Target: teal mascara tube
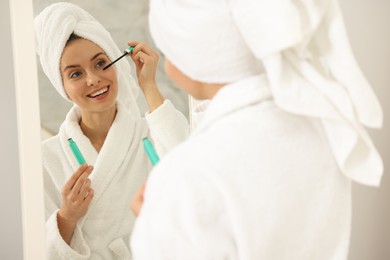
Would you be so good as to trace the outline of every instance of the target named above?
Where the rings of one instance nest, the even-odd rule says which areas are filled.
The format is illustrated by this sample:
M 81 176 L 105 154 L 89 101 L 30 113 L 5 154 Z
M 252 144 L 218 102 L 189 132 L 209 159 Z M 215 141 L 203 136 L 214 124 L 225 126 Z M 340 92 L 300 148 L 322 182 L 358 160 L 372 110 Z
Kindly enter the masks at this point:
M 154 148 L 152 143 L 151 143 L 147 137 L 145 138 L 143 138 L 143 140 L 144 148 L 153 166 L 154 166 L 159 162 L 159 158 Z
M 72 138 L 69 138 L 68 141 L 70 147 L 77 161 L 78 161 L 79 165 L 86 163 L 86 162 L 77 145 L 73 140 Z

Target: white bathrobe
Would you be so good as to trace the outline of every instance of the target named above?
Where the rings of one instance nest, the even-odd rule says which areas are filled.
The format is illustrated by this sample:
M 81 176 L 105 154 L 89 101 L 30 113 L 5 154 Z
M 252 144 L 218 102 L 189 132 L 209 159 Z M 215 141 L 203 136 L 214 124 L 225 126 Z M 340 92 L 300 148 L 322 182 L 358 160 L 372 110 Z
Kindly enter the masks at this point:
M 351 220 L 351 181 L 339 169 L 333 155 L 321 120 L 288 113 L 275 105 L 265 75 L 248 78 L 226 86 L 220 90 L 210 103 L 198 128 L 191 137 L 179 145 L 151 171 L 144 196 L 144 205 L 136 221 L 131 241 L 131 246 L 135 260 L 316 260 L 347 260 Z
M 146 120 L 134 117 L 121 103 L 117 102 L 117 114 L 108 134 L 100 153 L 96 151 L 89 140 L 82 132 L 79 125 L 80 113 L 76 106 L 71 109 L 60 129 L 59 134 L 43 143 L 43 155 L 45 198 L 48 260 L 74 260 L 89 259 L 98 260 L 121 259 L 131 259 L 128 243 L 134 220 L 134 216 L 129 207 L 131 200 L 140 187 L 144 183 L 151 166 L 150 162 L 143 148 L 142 139 L 150 134 L 154 141 L 156 149 L 160 156 L 185 138 L 188 133 L 188 124 L 184 116 L 174 108 L 170 101 L 166 100 L 161 106 L 151 113 L 146 115 Z M 69 147 L 67 139 L 72 138 L 78 145 L 88 164 L 94 165 L 94 170 L 90 176 L 91 186 L 94 190 L 94 197 L 90 205 L 86 216 L 80 220 L 73 235 L 70 247 L 61 237 L 57 223 L 57 213 L 61 205 L 61 197 L 60 190 L 79 166 Z

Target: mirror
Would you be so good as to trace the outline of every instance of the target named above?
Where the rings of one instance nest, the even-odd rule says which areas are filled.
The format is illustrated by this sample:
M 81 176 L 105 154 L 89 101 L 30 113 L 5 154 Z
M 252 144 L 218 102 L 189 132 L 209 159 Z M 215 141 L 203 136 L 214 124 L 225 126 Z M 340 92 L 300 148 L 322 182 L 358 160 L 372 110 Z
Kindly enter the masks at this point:
M 148 1 L 134 1 L 122 0 L 114 1 L 105 0 L 97 2 L 93 1 L 71 0 L 73 1 L 66 1 L 76 4 L 88 12 L 98 20 L 111 34 L 118 47 L 123 50 L 127 48 L 127 42 L 131 40 L 142 41 L 147 43 L 156 50 L 156 48 L 149 33 L 147 13 L 148 13 Z M 53 87 L 42 70 L 41 66 L 38 63 L 38 73 L 41 125 L 43 138 L 56 134 L 66 114 L 71 107 L 71 103 L 64 100 Z M 188 118 L 188 101 L 187 94 L 173 84 L 166 76 L 163 70 L 164 57 L 161 54 L 157 75 L 157 83 L 164 97 L 172 102 L 174 106 Z M 49 4 L 59 1 L 47 0 L 33 0 L 33 5 L 34 17 Z M 147 110 L 147 106 L 143 94 L 139 93 L 137 101 L 143 116 Z M 132 69 L 132 76 L 136 79 L 134 64 L 129 57 L 128 59 Z
M 129 208 L 131 198 L 134 197 L 136 191 L 140 188 L 150 169 L 148 162 L 142 158 L 147 157 L 143 149 L 138 149 L 138 142 L 125 137 L 120 140 L 115 140 L 117 146 L 115 146 L 115 156 L 102 156 L 97 156 L 96 150 L 81 150 L 87 162 L 95 167 L 93 171 L 89 176 L 94 195 L 100 199 L 91 200 L 91 204 L 99 204 L 105 207 L 100 206 L 99 216 L 93 213 L 93 217 L 89 218 L 83 226 L 83 236 L 84 238 L 84 227 L 89 225 L 89 228 L 85 228 L 98 234 L 104 234 L 111 239 L 109 243 L 104 245 L 105 254 L 100 257 L 107 259 L 113 259 L 112 256 L 117 255 L 121 257 L 126 257 L 131 254 L 128 249 L 128 242 L 129 230 L 131 230 L 131 224 L 134 220 Z M 116 44 L 120 49 L 125 50 L 129 41 L 143 41 L 156 50 L 149 33 L 147 16 L 148 12 L 148 1 L 125 1 L 123 0 L 114 2 L 106 0 L 98 3 L 89 1 L 68 1 L 80 7 L 85 10 L 93 16 L 110 32 Z M 91 240 L 75 240 L 80 229 L 74 227 L 68 236 L 64 235 L 62 227 L 59 220 L 61 215 L 54 212 L 66 202 L 65 195 L 61 199 L 60 189 L 70 181 L 70 174 L 74 173 L 78 167 L 77 162 L 73 167 L 72 162 L 66 164 L 65 168 L 61 168 L 63 158 L 67 158 L 62 152 L 60 156 L 53 156 L 53 158 L 47 159 L 52 154 L 54 154 L 60 150 L 50 150 L 44 158 L 45 169 L 49 169 L 50 177 L 44 177 L 44 185 L 50 196 L 46 196 L 45 205 L 47 215 L 46 216 L 47 223 L 53 218 L 53 223 L 46 226 L 50 227 L 54 227 L 54 237 L 49 235 L 48 240 L 58 242 L 63 240 L 69 244 L 74 243 L 80 247 L 84 246 L 83 253 L 90 249 L 87 245 L 93 244 Z M 64 100 L 53 87 L 51 82 L 47 78 L 38 61 L 38 75 L 41 123 L 43 139 L 57 134 L 61 125 L 64 120 L 66 115 L 71 108 L 73 104 Z M 175 86 L 165 75 L 163 71 L 164 57 L 161 57 L 157 73 L 157 84 L 163 96 L 171 101 L 176 108 L 180 111 L 188 118 L 188 103 L 187 94 Z M 124 132 L 131 129 L 131 137 L 138 138 L 146 137 L 143 128 L 138 128 L 140 123 L 135 124 L 128 128 L 129 123 L 122 127 L 123 122 L 134 122 L 126 115 L 115 125 L 121 125 L 120 131 Z M 44 8 L 58 1 L 44 0 L 32 0 L 34 17 L 40 13 Z M 148 110 L 145 99 L 141 91 L 136 99 L 142 115 Z M 116 219 L 121 218 L 118 222 L 113 221 L 108 224 L 95 224 L 99 221 L 94 220 L 99 218 L 107 220 L 106 212 L 111 212 L 111 216 Z M 73 211 L 67 215 L 73 224 L 78 223 L 81 218 L 91 211 L 92 207 L 88 207 L 83 215 L 77 216 L 77 220 L 73 221 L 75 215 Z M 108 204 L 109 196 L 98 196 L 102 193 L 109 193 L 114 194 L 117 206 L 110 208 L 112 204 Z M 135 66 L 130 58 L 126 57 L 132 69 L 132 76 L 136 81 Z M 78 141 L 73 132 L 69 137 L 73 137 L 81 148 L 79 140 L 87 140 L 83 134 Z M 122 163 L 118 164 L 107 162 L 108 157 L 114 162 L 118 162 L 112 158 L 120 158 Z M 98 253 L 94 247 L 91 253 L 91 258 L 95 258 Z M 111 174 L 110 181 L 97 181 Z M 120 225 L 120 231 L 114 230 L 112 223 Z M 104 162 L 108 167 L 104 169 L 105 166 L 99 168 L 99 160 Z M 67 252 L 71 251 L 73 252 L 68 254 L 77 254 L 72 250 L 68 247 L 63 247 Z M 90 235 L 89 237 L 98 241 L 99 235 Z M 85 53 L 91 48 L 77 48 Z M 69 148 L 65 140 L 65 149 L 59 149 L 66 152 Z M 60 144 L 59 138 L 49 144 Z M 104 227 L 108 229 L 108 232 L 95 229 Z M 53 247 L 52 251 L 59 255 L 59 250 Z M 117 116 L 126 112 L 121 112 L 118 105 Z M 61 234 L 56 233 L 57 223 Z M 137 174 L 124 174 L 125 171 L 132 172 Z M 137 143 L 134 145 L 123 146 L 133 142 Z M 84 184 L 78 190 L 82 189 L 87 181 L 83 180 Z M 142 135 L 138 136 L 138 130 L 142 131 Z M 130 224 L 124 225 L 120 224 L 125 221 Z M 110 71 L 102 72 L 97 72 L 110 74 Z M 123 189 L 119 184 L 126 185 Z M 120 176 L 120 181 L 114 179 Z M 110 132 L 110 136 L 117 135 Z M 70 188 L 77 185 L 70 184 Z M 87 192 L 83 194 L 92 194 L 92 192 Z M 96 248 L 102 246 L 94 244 Z M 108 185 L 108 183 L 116 183 L 112 185 Z M 118 190 L 122 190 L 119 196 Z M 115 143 L 111 142 L 111 147 Z M 119 139 L 118 137 L 110 139 Z M 132 155 L 135 158 L 133 162 Z M 111 187 L 105 187 L 106 184 Z M 50 231 L 46 234 L 52 234 Z M 50 246 L 48 251 L 50 255 Z M 107 96 L 112 97 L 109 93 Z M 105 185 L 97 185 L 103 183 Z M 76 63 L 69 63 L 72 65 Z

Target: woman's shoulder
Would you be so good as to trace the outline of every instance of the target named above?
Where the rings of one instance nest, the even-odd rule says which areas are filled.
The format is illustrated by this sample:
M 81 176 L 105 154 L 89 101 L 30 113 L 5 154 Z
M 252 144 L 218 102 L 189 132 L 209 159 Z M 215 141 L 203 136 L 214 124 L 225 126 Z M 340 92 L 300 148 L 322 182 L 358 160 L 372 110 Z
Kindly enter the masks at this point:
M 202 129 L 199 134 L 206 139 L 220 140 L 223 144 L 227 140 L 230 142 L 241 142 L 240 140 L 260 140 L 264 142 L 278 140 L 282 137 L 286 139 L 291 138 L 295 138 L 298 136 L 304 136 L 306 137 L 315 135 L 318 137 L 323 135 L 322 125 L 320 120 L 313 118 L 290 113 L 280 108 L 271 100 L 244 107 L 222 116 Z
M 59 135 L 55 135 L 45 140 L 41 143 L 42 155 L 42 156 L 45 161 L 45 158 L 55 156 L 59 152 L 61 151 L 61 147 Z

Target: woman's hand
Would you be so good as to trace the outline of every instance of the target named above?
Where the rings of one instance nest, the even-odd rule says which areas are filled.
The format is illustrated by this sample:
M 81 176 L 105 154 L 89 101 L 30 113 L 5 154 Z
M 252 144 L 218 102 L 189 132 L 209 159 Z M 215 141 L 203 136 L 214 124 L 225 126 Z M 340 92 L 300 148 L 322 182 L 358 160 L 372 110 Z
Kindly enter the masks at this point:
M 143 91 L 148 90 L 147 88 L 152 88 L 156 87 L 156 78 L 157 68 L 160 56 L 156 51 L 149 47 L 146 43 L 142 42 L 138 42 L 134 41 L 127 44 L 130 46 L 134 46 L 133 53 L 132 51 L 131 57 L 133 61 L 136 66 L 136 71 L 138 82 L 140 86 Z
M 58 225 L 60 233 L 66 243 L 67 242 L 69 244 L 73 235 L 74 230 L 79 219 L 85 215 L 92 200 L 94 193 L 93 189 L 91 187 L 91 181 L 87 178 L 91 173 L 93 169 L 93 166 L 89 166 L 86 164 L 82 164 L 70 178 L 63 187 L 61 191 L 62 199 L 62 204 L 57 216 Z
M 157 68 L 160 56 L 159 54 L 145 43 L 143 42 L 134 42 L 136 41 L 127 43 L 130 46 L 135 46 L 131 55 L 130 55 L 136 67 L 136 72 L 138 80 L 138 84 L 143 92 L 149 107 L 150 112 L 151 112 L 158 107 L 165 101 L 159 90 L 156 83 L 156 78 Z
M 147 183 L 143 184 L 133 199 L 130 206 L 131 209 L 136 216 L 138 216 L 142 207 L 144 198 L 144 193 L 146 185 L 146 184 Z

